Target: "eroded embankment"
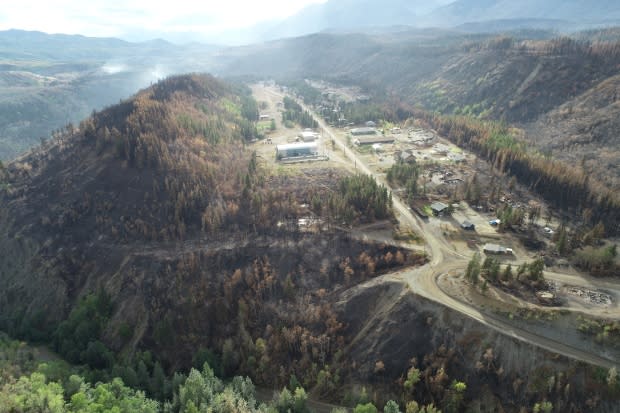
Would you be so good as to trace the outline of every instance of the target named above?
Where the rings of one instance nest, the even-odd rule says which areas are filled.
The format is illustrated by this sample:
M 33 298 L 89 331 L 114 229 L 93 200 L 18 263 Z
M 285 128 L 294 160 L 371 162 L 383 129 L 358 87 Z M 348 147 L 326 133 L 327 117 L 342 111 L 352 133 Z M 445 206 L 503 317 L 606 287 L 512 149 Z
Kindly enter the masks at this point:
M 345 323 L 345 335 L 349 344 L 345 352 L 349 357 L 351 383 L 347 386 L 353 387 L 372 382 L 376 393 L 386 399 L 402 396 L 401 390 L 393 391 L 401 386 L 409 368 L 415 365 L 420 371 L 420 383 L 415 391 L 416 400 L 436 403 L 443 399 L 452 380 L 464 381 L 472 398 L 486 400 L 487 406 L 517 411 L 522 406 L 530 406 L 543 397 L 553 401 L 554 405 L 580 409 L 587 400 L 593 398 L 593 368 L 501 333 L 456 311 L 411 292 L 406 284 L 386 278 L 373 280 L 350 289 L 341 295 L 336 308 L 339 319 Z M 593 411 L 617 411 L 617 406 L 600 402 Z

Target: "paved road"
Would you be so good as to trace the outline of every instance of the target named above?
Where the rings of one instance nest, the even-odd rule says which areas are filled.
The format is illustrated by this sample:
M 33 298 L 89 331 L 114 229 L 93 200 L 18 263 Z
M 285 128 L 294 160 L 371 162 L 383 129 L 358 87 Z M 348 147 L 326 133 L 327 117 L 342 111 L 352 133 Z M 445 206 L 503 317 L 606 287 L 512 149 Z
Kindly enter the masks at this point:
M 501 333 L 561 355 L 605 368 L 618 367 L 620 363 L 616 360 L 611 360 L 594 353 L 575 348 L 563 343 L 528 331 L 512 324 L 501 318 L 485 313 L 463 301 L 449 295 L 440 288 L 437 282 L 439 276 L 453 270 L 462 270 L 467 266 L 468 256 L 456 252 L 449 243 L 431 223 L 425 222 L 413 215 L 409 209 L 397 196 L 393 196 L 393 204 L 399 222 L 404 226 L 409 226 L 415 231 L 425 236 L 430 257 L 430 262 L 423 267 L 403 271 L 393 274 L 394 278 L 405 280 L 413 291 L 431 300 L 447 306 L 492 328 Z M 336 152 L 341 152 L 359 171 L 375 177 L 378 182 L 390 188 L 382 177 L 372 171 L 356 153 L 347 147 L 346 143 L 318 116 L 302 102 L 297 101 L 303 108 L 314 115 L 320 126 L 328 137 L 336 142 Z M 553 273 L 551 277 L 568 279 L 575 276 Z M 284 95 L 272 89 L 268 89 L 270 93 L 283 97 Z M 597 286 L 603 284 L 590 279 L 590 285 Z M 617 284 L 613 284 L 614 288 L 618 289 Z M 578 280 L 571 278 L 574 282 Z

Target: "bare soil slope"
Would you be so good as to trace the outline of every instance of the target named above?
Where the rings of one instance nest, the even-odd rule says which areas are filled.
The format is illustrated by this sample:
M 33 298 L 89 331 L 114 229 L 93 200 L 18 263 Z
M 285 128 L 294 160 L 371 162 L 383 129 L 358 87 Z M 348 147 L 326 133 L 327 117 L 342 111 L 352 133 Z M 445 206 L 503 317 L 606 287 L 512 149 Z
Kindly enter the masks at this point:
M 348 386 L 369 382 L 383 391 L 382 396 L 385 400 L 396 396 L 389 391 L 391 383 L 403 384 L 409 368 L 414 365 L 420 372 L 420 381 L 415 388 L 416 399 L 429 403 L 444 399 L 448 393 L 442 385 L 456 380 L 466 380 L 468 388 L 477 400 L 468 406 L 483 411 L 519 411 L 519 406 L 534 405 L 536 398 L 535 394 L 548 385 L 550 380 L 561 389 L 570 389 L 568 393 L 551 389 L 546 396 L 553 406 L 568 411 L 580 411 L 582 402 L 591 396 L 586 389 L 592 389 L 593 384 L 585 366 L 497 332 L 455 311 L 437 304 L 408 290 L 405 284 L 385 279 L 380 282 L 373 280 L 344 292 L 336 309 L 339 316 L 347 326 L 345 333 L 347 338 L 352 337 L 347 349 L 350 359 L 351 380 Z M 617 407 L 614 402 L 599 402 L 585 409 L 603 412 L 614 412 Z

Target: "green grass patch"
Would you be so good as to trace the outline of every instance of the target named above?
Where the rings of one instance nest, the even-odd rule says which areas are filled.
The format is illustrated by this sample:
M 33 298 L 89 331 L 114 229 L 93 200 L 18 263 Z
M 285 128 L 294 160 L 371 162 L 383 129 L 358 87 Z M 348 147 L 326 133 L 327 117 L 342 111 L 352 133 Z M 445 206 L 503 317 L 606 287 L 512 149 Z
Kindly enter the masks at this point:
M 235 115 L 241 115 L 241 106 L 235 103 L 229 99 L 223 98 L 225 99 L 222 99 L 221 103 L 225 110 Z
M 271 124 L 271 120 L 266 120 L 264 121 L 260 121 L 258 122 L 256 127 L 258 132 L 263 132 L 270 131 Z
M 494 126 L 489 139 L 488 140 L 485 145 L 489 148 L 495 151 L 502 149 L 510 149 L 518 151 L 523 151 L 524 149 L 523 144 L 515 139 L 504 127 L 500 126 Z
M 382 123 L 381 124 L 386 133 L 390 132 L 392 128 L 394 128 L 396 125 L 394 123 L 384 120 L 380 122 Z

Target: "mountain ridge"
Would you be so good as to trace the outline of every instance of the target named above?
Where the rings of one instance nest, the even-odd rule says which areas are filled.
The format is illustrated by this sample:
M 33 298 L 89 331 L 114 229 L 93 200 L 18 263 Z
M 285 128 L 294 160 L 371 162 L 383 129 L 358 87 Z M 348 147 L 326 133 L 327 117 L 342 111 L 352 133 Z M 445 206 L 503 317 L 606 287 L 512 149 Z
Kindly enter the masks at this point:
M 247 32 L 253 36 L 258 36 L 261 41 L 300 36 L 312 33 L 327 31 L 335 32 L 344 31 L 364 32 L 371 28 L 387 28 L 394 26 L 457 28 L 461 26 L 479 27 L 486 31 L 485 24 L 500 25 L 502 21 L 520 21 L 519 28 L 539 28 L 560 30 L 566 32 L 620 23 L 620 7 L 613 1 L 603 0 L 594 8 L 580 0 L 540 2 L 533 0 L 515 2 L 511 0 L 467 0 L 422 2 L 422 1 L 391 0 L 387 3 L 379 0 L 348 1 L 330 0 L 324 3 L 308 6 L 292 16 L 281 21 L 262 23 Z M 507 29 L 498 27 L 495 31 L 502 31 Z
M 39 31 L 33 31 L 17 29 L 0 31 L 0 51 L 4 59 L 11 59 L 24 60 L 45 58 L 54 61 L 77 60 L 91 59 L 99 61 L 117 57 L 130 57 L 138 53 L 142 55 L 153 53 L 174 53 L 181 50 L 198 46 L 206 51 L 212 51 L 222 47 L 214 44 L 190 43 L 182 45 L 177 45 L 161 38 L 157 38 L 141 42 L 132 42 L 113 37 L 94 37 L 77 34 L 47 33 Z
M 76 35 L 49 35 L 45 33 L 17 30 L 0 32 L 0 87 L 0 159 L 7 160 L 49 137 L 52 132 L 70 123 L 78 123 L 94 109 L 99 109 L 132 95 L 138 90 L 172 73 L 194 72 L 209 65 L 209 59 L 219 49 L 215 46 L 197 44 L 178 46 L 162 40 L 157 40 L 141 43 L 132 43 L 113 38 L 95 38 Z
M 452 25 L 489 20 L 524 18 L 547 19 L 557 19 L 571 21 L 577 23 L 605 23 L 611 19 L 616 20 L 620 19 L 620 7 L 615 1 L 598 1 L 595 7 L 588 3 L 578 0 L 553 0 L 542 2 L 531 0 L 518 1 L 506 0 L 458 0 L 433 11 L 428 17 L 432 24 Z

